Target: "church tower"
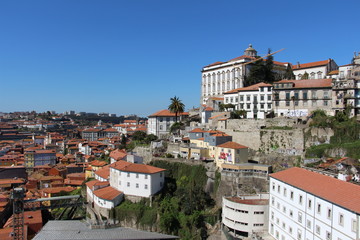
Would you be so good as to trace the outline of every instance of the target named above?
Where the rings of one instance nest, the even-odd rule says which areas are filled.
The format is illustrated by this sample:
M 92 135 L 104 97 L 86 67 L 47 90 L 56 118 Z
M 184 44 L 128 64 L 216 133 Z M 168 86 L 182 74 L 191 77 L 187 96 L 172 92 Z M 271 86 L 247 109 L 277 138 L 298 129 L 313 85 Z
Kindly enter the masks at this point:
M 249 44 L 249 47 L 244 51 L 244 55 L 248 56 L 255 57 L 257 56 L 257 52 L 252 46 L 252 44 Z

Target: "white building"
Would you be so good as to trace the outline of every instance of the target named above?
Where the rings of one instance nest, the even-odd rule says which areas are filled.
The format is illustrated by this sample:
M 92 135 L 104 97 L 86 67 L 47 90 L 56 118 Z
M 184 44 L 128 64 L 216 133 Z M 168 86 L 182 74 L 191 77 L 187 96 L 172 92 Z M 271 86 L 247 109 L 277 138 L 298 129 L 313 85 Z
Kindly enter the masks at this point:
M 149 134 L 153 134 L 159 137 L 169 134 L 170 127 L 175 123 L 175 113 L 170 112 L 169 110 L 165 109 L 166 110 L 161 110 L 149 116 L 148 117 L 148 126 L 147 133 Z M 179 121 L 183 118 L 189 115 L 187 112 L 183 112 L 185 113 L 180 113 L 178 116 L 178 121 Z
M 293 72 L 297 81 L 303 78 L 304 74 L 308 74 L 308 79 L 321 79 L 326 78 L 327 75 L 332 71 L 337 70 L 338 66 L 337 65 L 333 59 L 329 59 L 327 60 L 314 62 L 299 64 L 301 63 L 297 63 L 297 64 L 292 66 Z
M 124 195 L 122 192 L 117 190 L 109 185 L 109 182 L 105 181 L 93 180 L 91 181 L 86 183 L 87 189 L 87 199 L 92 206 L 92 207 L 110 209 L 115 207 L 119 204 L 120 204 L 123 199 Z
M 231 104 L 235 105 L 235 110 L 245 110 L 247 113 L 247 118 L 255 118 L 264 119 L 272 110 L 272 84 L 267 84 L 262 82 L 262 83 L 255 84 L 244 88 L 240 88 L 229 91 L 224 93 L 224 104 Z
M 120 160 L 110 165 L 110 185 L 119 191 L 124 192 L 125 195 L 128 195 L 140 197 L 151 197 L 162 189 L 164 185 L 164 179 L 165 169 L 158 168 L 149 165 L 139 164 L 132 163 Z
M 249 73 L 251 67 L 248 63 L 256 59 L 257 53 L 250 43 L 248 48 L 244 51 L 244 55 L 224 62 L 216 62 L 206 66 L 202 68 L 201 99 L 201 104 L 206 104 L 207 100 L 212 97 L 222 97 L 223 93 L 230 91 L 235 89 L 244 87 L 244 79 Z M 288 63 L 283 63 L 274 61 L 274 73 L 281 73 L 285 71 Z
M 258 195 L 242 195 L 238 197 L 223 197 L 222 218 L 222 223 L 227 229 L 230 234 L 236 237 L 251 237 L 252 234 L 257 233 L 261 233 L 268 230 L 268 218 L 269 194 L 260 194 Z
M 295 239 L 298 240 L 351 240 L 360 239 L 360 186 L 307 170 L 300 168 L 291 168 L 283 171 L 271 174 L 270 179 L 269 233 L 276 239 L 287 240 Z

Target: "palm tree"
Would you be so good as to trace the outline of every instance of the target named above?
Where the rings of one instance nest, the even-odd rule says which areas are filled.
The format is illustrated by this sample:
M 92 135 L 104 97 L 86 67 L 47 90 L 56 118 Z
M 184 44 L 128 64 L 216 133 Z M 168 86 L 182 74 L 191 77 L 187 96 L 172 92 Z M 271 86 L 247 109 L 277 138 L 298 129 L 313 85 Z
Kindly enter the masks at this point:
M 172 103 L 168 106 L 168 110 L 173 113 L 175 113 L 175 122 L 177 122 L 177 118 L 179 113 L 183 113 L 184 111 L 185 106 L 178 97 L 174 96 L 176 97 L 170 98 L 171 102 Z

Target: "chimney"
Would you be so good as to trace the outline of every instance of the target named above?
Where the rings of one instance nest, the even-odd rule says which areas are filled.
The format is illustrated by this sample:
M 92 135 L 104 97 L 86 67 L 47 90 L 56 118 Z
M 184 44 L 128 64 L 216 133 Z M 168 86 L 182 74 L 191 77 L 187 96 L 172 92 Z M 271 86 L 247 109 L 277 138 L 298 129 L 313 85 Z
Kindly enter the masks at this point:
M 299 69 L 300 67 L 300 62 L 297 62 L 297 65 Z

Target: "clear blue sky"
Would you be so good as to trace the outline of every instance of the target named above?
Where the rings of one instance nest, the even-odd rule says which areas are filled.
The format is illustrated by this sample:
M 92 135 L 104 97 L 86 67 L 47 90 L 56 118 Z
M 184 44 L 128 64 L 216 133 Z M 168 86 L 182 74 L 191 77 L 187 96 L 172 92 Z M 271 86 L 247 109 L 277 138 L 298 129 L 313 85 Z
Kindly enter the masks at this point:
M 360 51 L 359 12 L 360 0 L 336 1 L 288 1 L 245 1 L 235 0 L 223 1 L 129 0 L 125 1 L 87 0 L 37 0 L 27 1 L 1 0 L 0 5 L 0 112 L 23 111 L 35 110 L 39 112 L 50 110 L 61 112 L 68 110 L 92 112 L 107 112 L 121 114 L 137 114 L 143 117 L 169 106 L 169 99 L 176 95 L 185 103 L 187 109 L 199 105 L 200 93 L 201 67 L 216 61 L 225 61 L 243 54 L 243 51 L 251 42 L 260 55 L 265 54 L 270 47 L 273 51 L 283 48 L 287 49 L 275 55 L 275 60 L 295 63 L 299 61 L 303 63 L 333 58 L 340 65 L 349 63 L 355 51 Z

